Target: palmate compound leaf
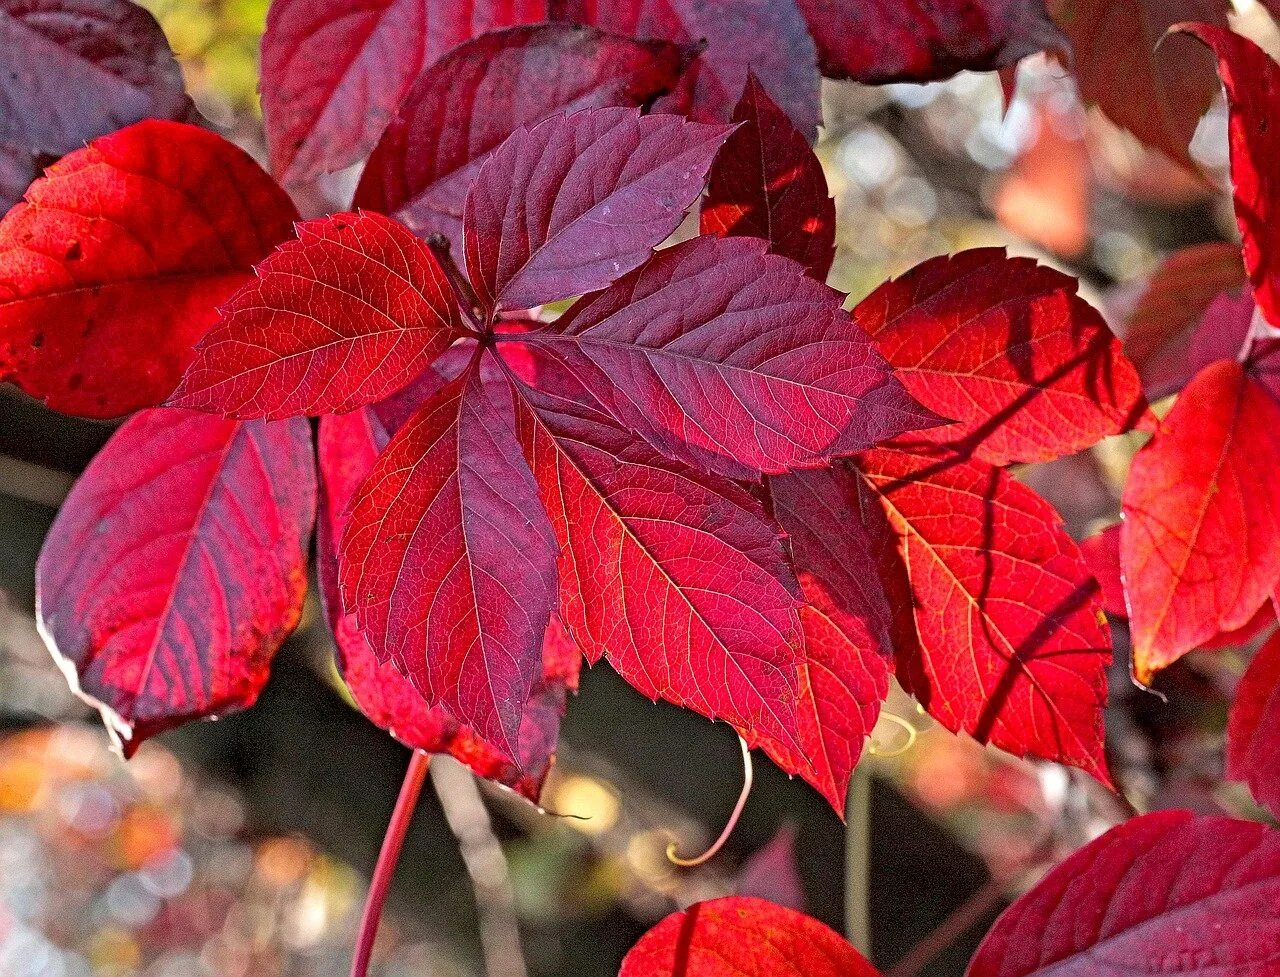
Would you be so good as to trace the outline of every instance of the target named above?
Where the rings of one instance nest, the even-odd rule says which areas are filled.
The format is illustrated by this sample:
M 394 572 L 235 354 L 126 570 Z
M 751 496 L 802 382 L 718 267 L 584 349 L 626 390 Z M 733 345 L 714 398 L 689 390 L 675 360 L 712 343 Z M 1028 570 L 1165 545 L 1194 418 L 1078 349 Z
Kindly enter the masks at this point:
M 356 192 L 354 205 L 392 215 L 421 236 L 440 232 L 449 238 L 457 255 L 462 255 L 462 216 L 466 195 L 485 160 L 512 132 L 555 114 L 605 106 L 644 106 L 677 84 L 687 56 L 677 45 L 660 41 L 644 42 L 574 25 L 545 24 L 489 33 L 456 48 L 424 72 L 412 86 L 369 159 Z
M 728 127 L 690 122 L 673 115 L 642 116 L 636 109 L 604 108 L 551 118 L 529 129 L 519 128 L 485 161 L 467 197 L 464 218 L 466 265 L 474 289 L 486 308 L 515 311 L 604 288 L 641 264 L 680 224 L 686 211 L 701 195 L 711 163 L 731 132 Z
M 1138 817 L 1124 823 L 1075 852 L 1005 911 L 977 950 L 966 977 L 1126 977 L 1133 974 L 1157 974 L 1174 977 L 1272 977 L 1280 954 L 1280 916 L 1271 910 L 1280 900 L 1280 831 L 1260 824 L 1218 816 L 1199 816 L 1187 811 L 1167 810 Z
M 1011 66 L 1023 58 L 1044 50 L 1065 49 L 1067 42 L 1046 12 L 1043 0 L 918 0 L 909 4 L 895 0 L 797 0 L 817 44 L 821 72 L 828 77 L 874 83 L 943 80 L 963 70 L 986 71 Z
M 370 407 L 347 414 L 322 416 L 319 427 L 318 456 L 321 480 L 317 535 L 317 574 L 324 611 L 335 637 L 335 656 L 340 671 L 361 710 L 374 722 L 410 748 L 450 754 L 481 776 L 508 786 L 531 801 L 537 800 L 555 750 L 568 690 L 576 690 L 580 655 L 553 619 L 543 647 L 543 671 L 524 710 L 520 733 L 521 756 L 515 762 L 461 724 L 443 709 L 430 707 L 415 687 L 390 663 L 381 663 L 359 629 L 354 615 L 343 613 L 339 594 L 337 546 L 346 526 L 349 504 L 391 436 L 385 411 Z
M 1280 521 L 1274 505 L 1274 489 L 1280 478 L 1280 404 L 1238 361 L 1224 359 L 1203 369 L 1185 389 L 1149 443 L 1136 455 L 1124 490 L 1121 564 L 1129 604 L 1135 679 L 1148 685 L 1156 673 L 1214 636 L 1246 625 L 1272 593 L 1280 577 Z
M 32 185 L 26 199 L 0 221 L 0 374 L 59 411 L 91 417 L 113 417 L 163 401 L 172 392 L 193 354 L 192 346 L 217 320 L 216 306 L 250 278 L 252 266 L 289 235 L 296 213 L 287 196 L 244 152 L 212 132 L 173 122 L 145 121 L 98 140 L 63 159 Z
M 1025 258 L 1009 258 L 1001 248 L 984 248 L 931 259 L 877 288 L 852 313 L 916 400 L 957 423 L 930 431 L 929 438 L 962 446 L 993 465 L 1050 460 L 1088 448 L 1103 437 L 1129 429 L 1147 409 L 1139 377 L 1100 315 L 1077 294 L 1077 280 Z
M 942 725 L 1018 755 L 1054 760 L 1086 770 L 1106 785 L 1110 783 L 1104 751 L 1103 711 L 1106 700 L 1106 670 L 1111 658 L 1110 636 L 1099 606 L 1098 585 L 1050 504 L 998 468 L 925 444 L 915 449 L 901 444 L 860 454 L 855 464 L 878 495 L 898 540 L 898 551 L 882 564 L 881 578 L 897 615 L 894 634 L 898 680 Z
M 155 18 L 142 7 L 125 0 L 0 0 L 0 49 L 3 53 L 0 93 L 0 212 L 12 206 L 39 172 L 40 161 L 77 150 L 90 140 L 146 118 L 187 119 L 194 111 L 185 91 L 181 71 Z
M 825 281 L 834 259 L 836 218 L 834 200 L 830 198 L 820 162 L 806 140 L 768 95 L 752 73 L 731 120 L 739 126 L 720 151 L 710 173 L 707 198 L 700 209 L 701 232 L 705 235 L 758 237 L 769 242 L 771 251 L 799 262 L 817 281 Z
M 549 0 L 552 18 L 588 24 L 627 36 L 705 46 L 680 82 L 679 90 L 656 106 L 661 111 L 691 111 L 692 117 L 704 121 L 727 121 L 743 89 L 749 72 L 754 72 L 776 103 L 784 109 L 805 137 L 811 140 L 822 117 L 815 45 L 795 0 L 653 0 Z
M 306 584 L 306 553 L 315 510 L 316 485 L 309 427 L 303 419 L 272 423 L 234 421 L 186 411 L 158 409 L 141 412 L 123 424 L 77 482 L 54 523 L 37 564 L 37 612 L 43 636 L 74 689 L 100 709 L 112 735 L 130 755 L 146 737 L 193 719 L 221 715 L 252 705 L 266 680 L 272 656 L 299 621 Z
M 877 977 L 878 973 L 844 938 L 821 922 L 799 912 L 752 897 L 727 897 L 699 903 L 665 918 L 643 937 L 624 958 L 619 977 Z
M 519 441 L 532 469 L 559 546 L 559 614 L 571 638 L 592 663 L 604 656 L 637 691 L 730 723 L 751 745 L 782 743 L 798 751 L 797 704 L 800 592 L 785 555 L 782 533 L 754 497 L 736 485 L 662 457 L 641 438 L 611 420 L 573 376 L 531 347 L 537 359 L 538 390 L 521 383 L 517 411 Z M 515 342 L 499 347 L 508 356 L 522 348 Z
M 640 434 L 662 453 L 703 469 L 743 479 L 825 464 L 832 456 L 856 451 L 898 434 L 939 422 L 907 394 L 868 340 L 843 311 L 839 294 L 805 275 L 798 264 L 767 252 L 765 243 L 756 239 L 699 237 L 661 251 L 606 290 L 582 299 L 552 326 L 530 334 L 526 341 L 545 359 L 555 358 L 623 426 Z
M 1271 323 L 1280 323 L 1280 235 L 1277 203 L 1280 199 L 1280 177 L 1271 163 L 1280 155 L 1280 130 L 1273 124 L 1280 106 L 1280 66 L 1252 41 L 1211 23 L 1179 25 L 1178 29 L 1194 35 L 1210 47 L 1218 59 L 1218 68 L 1226 92 L 1229 111 L 1229 142 L 1236 217 L 1242 239 L 1244 263 L 1258 303 Z
M 297 225 L 297 239 L 285 242 L 255 268 L 256 275 L 221 305 L 219 323 L 197 343 L 197 354 L 168 403 L 234 417 L 274 418 L 346 412 L 381 399 L 406 385 L 463 334 L 462 316 L 446 275 L 429 249 L 400 224 L 379 214 L 363 212 L 338 214 Z
M 262 104 L 272 172 L 286 184 L 306 182 L 359 161 L 371 150 L 416 78 L 428 67 L 455 47 L 486 32 L 545 20 L 546 0 L 378 0 L 355 8 L 341 0 L 279 0 L 270 5 L 262 46 Z
M 1227 777 L 1247 783 L 1256 801 L 1270 810 L 1273 815 L 1280 813 L 1280 633 L 1272 635 L 1257 651 L 1237 688 L 1231 709 L 1227 731 Z
M 340 549 L 339 574 L 343 606 L 354 615 L 380 661 L 394 663 L 432 706 L 441 706 L 508 757 L 521 757 L 525 708 L 544 673 L 542 649 L 556 594 L 556 541 L 514 434 L 511 384 L 498 372 L 486 383 L 477 350 L 465 370 L 426 399 L 394 436 L 353 498 Z

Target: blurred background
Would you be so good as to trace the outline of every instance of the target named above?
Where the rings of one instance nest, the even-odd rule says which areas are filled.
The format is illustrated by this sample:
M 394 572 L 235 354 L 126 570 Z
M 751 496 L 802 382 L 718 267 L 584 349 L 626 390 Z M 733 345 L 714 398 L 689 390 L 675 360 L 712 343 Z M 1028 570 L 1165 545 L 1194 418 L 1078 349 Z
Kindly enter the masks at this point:
M 1025 763 L 944 732 L 895 691 L 860 773 L 856 792 L 870 795 L 870 829 L 850 832 L 815 792 L 758 758 L 755 789 L 726 852 L 702 869 L 678 870 L 665 857 L 670 831 L 690 853 L 716 836 L 742 785 L 737 742 L 728 727 L 640 698 L 602 665 L 585 674 L 540 811 L 438 759 L 405 849 L 378 945 L 374 972 L 387 977 L 613 977 L 624 951 L 656 920 L 689 902 L 738 890 L 804 908 L 838 929 L 844 928 L 846 887 L 870 886 L 873 958 L 893 977 L 958 974 L 998 908 L 1058 857 L 1125 816 L 1123 801 L 1060 767 Z M 368 878 L 408 754 L 352 709 L 332 668 L 330 639 L 313 605 L 278 659 L 269 688 L 250 712 L 159 736 L 127 764 L 110 753 L 98 720 L 69 693 L 36 632 L 33 617 L 33 563 L 58 503 L 112 426 L 51 415 L 11 389 L 0 387 L 0 977 L 318 977 L 345 974 Z M 879 87 L 824 82 L 825 127 L 817 148 L 839 208 L 839 251 L 831 282 L 856 299 L 928 256 L 996 244 L 1070 271 L 1118 329 L 1163 256 L 1188 244 L 1234 238 L 1226 178 L 1225 111 L 1220 98 L 1202 123 L 1191 150 L 1204 176 L 1175 167 L 1081 105 L 1068 72 L 1042 56 L 1023 63 L 1008 107 L 997 76 L 963 74 L 945 83 Z M 1130 685 L 1120 631 L 1108 719 L 1113 770 L 1134 806 L 1244 811 L 1246 795 L 1221 781 L 1221 730 L 1243 659 L 1231 649 L 1186 657 L 1159 680 L 1165 702 Z M 152 0 L 202 113 L 260 158 L 264 157 L 255 81 L 266 0 Z M 1119 486 L 1139 436 L 1125 436 L 1076 457 L 1019 472 L 1057 506 L 1078 539 L 1117 519 Z M 1237 23 L 1275 52 L 1273 23 L 1246 0 Z

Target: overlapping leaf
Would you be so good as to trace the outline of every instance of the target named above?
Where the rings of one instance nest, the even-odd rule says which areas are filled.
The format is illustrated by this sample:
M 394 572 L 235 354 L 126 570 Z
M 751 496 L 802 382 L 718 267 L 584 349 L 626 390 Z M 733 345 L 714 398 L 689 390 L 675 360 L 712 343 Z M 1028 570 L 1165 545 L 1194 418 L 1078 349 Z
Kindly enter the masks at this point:
M 877 971 L 836 932 L 812 917 L 756 898 L 728 897 L 696 904 L 663 920 L 640 939 L 624 959 L 619 977 L 877 977 Z
M 146 118 L 184 119 L 193 113 L 178 66 L 157 22 L 145 9 L 125 0 L 3 0 L 0 4 L 0 41 L 4 70 L 0 72 L 0 186 L 0 212 L 17 202 L 26 186 L 39 174 L 39 164 L 83 147 L 85 142 Z
M 968 977 L 1071 977 L 1157 973 L 1174 977 L 1269 977 L 1280 954 L 1280 917 L 1266 909 L 1280 899 L 1280 832 L 1258 823 L 1172 810 L 1131 819 L 1074 853 L 1004 912 L 980 946 L 967 972 Z
M 457 46 L 488 31 L 545 20 L 546 0 L 381 0 L 355 8 L 339 0 L 277 0 L 270 5 L 262 46 L 262 76 L 263 110 L 272 171 L 286 183 L 302 183 L 357 162 L 372 149 L 415 79 L 429 66 Z
M 37 604 L 42 633 L 75 689 L 100 709 L 109 729 L 129 754 L 148 736 L 192 719 L 219 715 L 252 705 L 265 681 L 272 656 L 299 620 L 306 583 L 306 552 L 314 516 L 316 488 L 309 429 L 305 421 L 241 422 L 167 409 L 141 412 L 119 429 L 76 485 L 56 519 L 37 566 Z
M 161 402 L 172 392 L 192 355 L 192 346 L 217 320 L 216 306 L 251 277 L 251 267 L 290 233 L 295 212 L 287 197 L 244 152 L 213 133 L 178 123 L 145 120 L 67 156 L 31 187 L 27 199 L 0 221 L 0 374 L 60 411 L 92 417 L 112 417 Z
M 1259 648 L 1236 691 L 1230 714 L 1227 732 L 1227 776 L 1248 784 L 1257 802 L 1275 813 L 1280 812 L 1280 634 L 1275 634 Z
M 642 116 L 635 110 L 615 107 L 554 118 L 531 128 L 517 130 L 483 165 L 466 199 L 464 222 L 467 271 L 478 296 L 487 307 L 515 311 L 603 288 L 641 264 L 676 227 L 702 191 L 711 162 L 731 131 L 725 127 L 688 122 L 670 115 Z
M 812 139 L 821 117 L 815 45 L 795 0 L 718 0 L 714 4 L 698 0 L 630 0 L 624 3 L 607 0 L 550 0 L 549 7 L 554 18 L 589 24 L 624 35 L 664 40 L 684 45 L 704 43 L 705 47 L 668 103 L 658 105 L 665 110 L 690 110 L 695 118 L 706 121 L 727 121 L 751 71 L 756 74 L 775 102 L 783 108 L 806 138 Z
M 854 320 L 870 335 L 911 394 L 927 407 L 957 423 L 931 431 L 931 437 L 952 443 L 993 464 L 1047 460 L 1088 448 L 1103 437 L 1129 428 L 1143 415 L 1145 404 L 1138 375 L 1099 314 L 1076 294 L 1076 280 L 1025 258 L 1008 258 L 1001 248 L 972 250 L 929 260 L 877 289 L 854 310 Z
M 679 47 L 660 41 L 644 42 L 565 24 L 549 24 L 490 33 L 458 47 L 424 72 L 411 87 L 370 158 L 356 192 L 355 205 L 394 216 L 417 234 L 442 233 L 451 239 L 457 255 L 462 253 L 461 219 L 466 195 L 485 160 L 512 132 L 558 113 L 603 106 L 642 106 L 675 87 L 687 56 Z
M 937 80 L 965 70 L 984 71 L 1006 67 L 1036 52 L 1065 47 L 1066 41 L 1050 19 L 1041 0 L 977 0 L 963 3 L 952 0 L 916 0 L 910 4 L 892 0 L 797 0 L 817 44 L 821 73 L 832 78 L 847 78 L 866 83 Z
M 362 712 L 410 748 L 449 753 L 483 777 L 506 785 L 536 802 L 555 749 L 567 690 L 576 690 L 579 656 L 557 623 L 548 629 L 543 649 L 543 673 L 526 705 L 520 731 L 521 756 L 518 764 L 465 727 L 443 709 L 430 707 L 412 683 L 391 664 L 381 664 L 358 627 L 355 616 L 343 613 L 339 592 L 337 547 L 346 525 L 350 502 L 390 437 L 379 412 L 367 408 L 344 415 L 329 415 L 320 420 L 318 450 L 321 486 L 317 536 L 317 574 L 324 611 L 334 634 L 338 667 Z
M 701 233 L 722 236 L 754 236 L 768 241 L 773 252 L 800 262 L 816 280 L 825 281 L 834 258 L 836 217 L 834 200 L 830 199 L 820 163 L 804 138 L 751 74 L 731 120 L 739 125 L 717 157 L 710 174 L 708 195 L 700 210 Z
M 1280 477 L 1280 404 L 1235 361 L 1225 360 L 1206 368 L 1189 384 L 1149 444 L 1135 457 L 1124 493 L 1125 520 L 1121 540 L 1121 562 L 1129 603 L 1134 649 L 1134 675 L 1141 682 L 1149 684 L 1156 672 L 1220 632 L 1244 627 L 1271 593 L 1280 577 L 1280 527 L 1273 502 L 1275 485 Z
M 365 212 L 336 215 L 298 225 L 298 238 L 283 244 L 255 268 L 257 274 L 222 305 L 219 323 L 197 344 L 197 355 L 169 403 L 235 417 L 280 417 L 349 411 L 378 400 L 406 385 L 463 334 L 461 314 L 448 280 L 431 251 L 400 224 L 381 215 Z
M 938 422 L 907 395 L 863 333 L 848 321 L 837 293 L 805 276 L 792 261 L 765 253 L 765 244 L 752 238 L 699 238 L 664 250 L 608 290 L 584 298 L 550 328 L 530 334 L 529 344 L 564 364 L 622 425 L 639 432 L 664 454 L 735 478 L 819 466 L 836 454 L 853 452 L 889 437 Z
M 899 556 L 909 578 L 910 598 L 896 597 L 895 569 L 888 565 L 881 573 L 899 617 L 895 634 L 899 680 L 942 725 L 1015 753 L 1050 759 L 1076 766 L 1109 783 L 1104 751 L 1103 718 L 1111 640 L 1098 606 L 1097 586 L 1075 543 L 1067 536 L 1050 505 L 1001 470 L 977 461 L 967 461 L 941 449 L 923 448 L 917 451 L 881 449 L 859 455 L 857 466 L 881 498 L 898 540 Z

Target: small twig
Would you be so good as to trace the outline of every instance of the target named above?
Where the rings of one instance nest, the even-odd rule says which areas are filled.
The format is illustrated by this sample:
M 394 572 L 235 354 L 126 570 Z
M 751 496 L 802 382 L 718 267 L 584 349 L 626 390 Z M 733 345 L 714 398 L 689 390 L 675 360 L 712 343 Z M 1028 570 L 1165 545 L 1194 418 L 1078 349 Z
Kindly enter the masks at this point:
M 421 751 L 413 751 L 383 842 L 371 881 L 358 933 L 350 977 L 366 977 L 385 900 L 401 852 L 408 827 L 411 822 L 430 763 L 430 755 Z
M 871 952 L 870 914 L 869 902 L 871 825 L 870 816 L 871 777 L 866 763 L 859 763 L 855 768 L 849 784 L 846 803 L 846 838 L 845 883 L 846 935 L 850 943 L 870 960 Z
M 895 964 L 886 977 L 915 977 L 937 957 L 988 915 L 999 905 L 1003 897 L 1003 887 L 996 879 L 990 879 L 944 919 L 935 929 Z
M 442 761 L 432 767 L 431 778 L 447 822 L 458 843 L 460 853 L 473 885 L 478 912 L 478 921 L 487 977 L 527 977 L 527 968 L 523 955 L 513 890 L 505 854 L 493 830 L 492 822 L 474 777 L 468 770 L 456 762 Z
M 434 233 L 426 237 L 426 244 L 438 261 L 445 273 L 464 313 L 477 334 L 484 335 L 488 331 L 485 325 L 486 314 L 484 307 L 466 276 L 453 258 L 449 239 L 444 234 Z
M 679 844 L 674 838 L 667 847 L 667 858 L 675 865 L 685 868 L 697 867 L 705 863 L 718 854 L 728 840 L 740 819 L 752 790 L 753 782 L 753 766 L 749 747 L 745 739 L 739 736 L 744 770 L 743 786 L 735 806 L 719 837 L 703 854 L 690 858 L 683 858 L 677 855 Z
M 58 508 L 69 492 L 74 480 L 71 475 L 6 455 L 0 455 L 0 494 L 52 508 Z

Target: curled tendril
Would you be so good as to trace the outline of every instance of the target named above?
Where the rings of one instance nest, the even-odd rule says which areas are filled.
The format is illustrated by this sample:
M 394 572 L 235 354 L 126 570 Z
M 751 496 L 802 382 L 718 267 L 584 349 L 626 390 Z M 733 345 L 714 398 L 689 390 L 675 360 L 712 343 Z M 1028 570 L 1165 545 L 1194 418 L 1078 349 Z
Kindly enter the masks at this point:
M 913 747 L 918 737 L 918 731 L 915 726 L 905 719 L 892 713 L 882 712 L 880 718 L 892 722 L 904 730 L 907 736 L 906 742 L 898 748 L 888 751 L 881 749 L 872 741 L 868 746 L 868 751 L 871 755 L 882 758 L 895 758 L 903 755 Z
M 752 788 L 753 780 L 753 767 L 749 746 L 743 738 L 739 735 L 744 771 L 743 786 L 737 802 L 725 826 L 717 840 L 703 854 L 693 858 L 681 858 L 678 854 L 679 843 L 673 834 L 667 832 L 672 839 L 666 850 L 667 858 L 675 865 L 686 868 L 702 865 L 718 854 L 732 833 L 741 816 Z

